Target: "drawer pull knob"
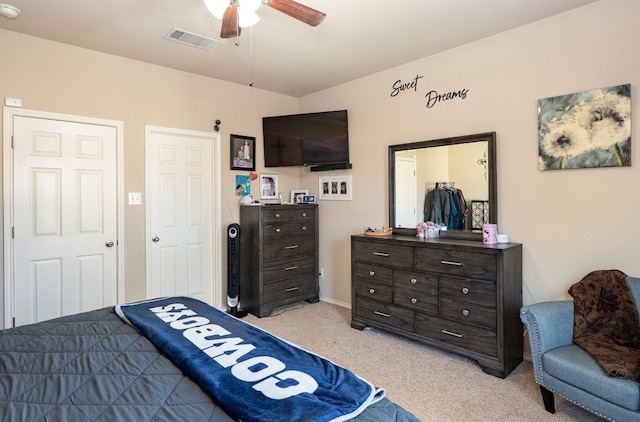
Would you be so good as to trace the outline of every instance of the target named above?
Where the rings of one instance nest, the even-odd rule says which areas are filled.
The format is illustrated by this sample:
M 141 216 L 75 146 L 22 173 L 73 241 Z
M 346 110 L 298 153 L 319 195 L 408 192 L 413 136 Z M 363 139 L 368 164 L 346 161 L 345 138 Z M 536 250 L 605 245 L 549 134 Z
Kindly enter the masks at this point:
M 295 249 L 299 247 L 298 245 L 288 245 L 290 246 L 286 246 L 285 249 Z
M 416 298 L 412 298 L 411 301 L 412 304 L 416 304 L 418 301 L 418 299 Z
M 469 311 L 466 309 L 465 308 L 462 312 L 462 315 L 466 317 L 469 315 Z
M 371 277 L 375 276 L 375 271 L 370 271 L 369 274 Z
M 371 288 L 369 291 L 369 293 L 373 295 L 375 293 L 375 289 Z
M 280 228 L 276 228 L 275 231 L 276 233 L 280 233 L 281 231 L 281 229 Z
M 444 330 L 441 330 L 442 333 L 448 335 L 459 338 L 463 338 L 463 335 L 458 333 L 456 333 L 446 330 L 442 329 Z
M 302 229 L 304 231 L 308 230 L 307 229 L 307 226 L 302 226 L 301 230 Z
M 290 292 L 298 290 L 298 287 L 290 287 L 292 288 L 288 288 L 287 287 L 286 292 Z
M 301 216 L 303 217 L 307 217 L 307 213 L 306 212 L 302 212 Z
M 387 318 L 391 317 L 390 316 L 389 314 L 377 311 L 374 311 L 374 314 Z
M 467 287 L 463 287 L 461 290 L 464 295 L 465 293 L 465 295 L 469 293 L 469 289 Z
M 384 257 L 389 257 L 390 255 L 389 253 L 379 252 L 373 252 L 373 255 Z
M 417 283 L 417 279 L 413 278 L 410 280 L 411 284 L 415 285 Z
M 275 216 L 276 218 L 280 218 L 281 216 L 281 214 L 280 213 L 276 213 Z
M 285 271 L 295 270 L 298 269 L 298 266 L 293 266 L 291 267 L 287 267 L 286 266 Z
M 446 265 L 458 266 L 462 266 L 462 263 L 453 261 L 449 261 L 443 260 L 439 263 Z

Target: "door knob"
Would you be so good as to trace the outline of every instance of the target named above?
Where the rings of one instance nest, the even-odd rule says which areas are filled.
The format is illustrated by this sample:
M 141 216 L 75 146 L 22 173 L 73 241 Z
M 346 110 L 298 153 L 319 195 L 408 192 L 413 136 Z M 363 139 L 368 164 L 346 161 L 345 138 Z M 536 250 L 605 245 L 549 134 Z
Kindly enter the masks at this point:
M 158 236 L 154 236 L 152 239 L 153 242 L 158 242 L 160 240 Z
M 112 241 L 107 241 L 105 244 L 106 246 L 110 248 L 114 246 L 114 242 Z

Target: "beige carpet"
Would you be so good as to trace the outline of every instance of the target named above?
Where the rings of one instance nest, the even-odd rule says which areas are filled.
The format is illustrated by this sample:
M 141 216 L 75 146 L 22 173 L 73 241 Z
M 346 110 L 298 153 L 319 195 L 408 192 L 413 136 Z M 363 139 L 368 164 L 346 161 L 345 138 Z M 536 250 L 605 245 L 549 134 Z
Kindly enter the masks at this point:
M 304 302 L 270 317 L 258 318 L 250 314 L 244 320 L 345 367 L 377 386 L 385 388 L 389 398 L 414 414 L 422 421 L 598 421 L 602 421 L 598 417 L 556 396 L 556 415 L 545 412 L 538 386 L 534 381 L 531 362 L 525 361 L 504 380 L 484 373 L 475 362 L 461 357 L 375 330 L 367 329 L 360 331 L 350 327 L 351 310 L 324 302 L 309 304 Z

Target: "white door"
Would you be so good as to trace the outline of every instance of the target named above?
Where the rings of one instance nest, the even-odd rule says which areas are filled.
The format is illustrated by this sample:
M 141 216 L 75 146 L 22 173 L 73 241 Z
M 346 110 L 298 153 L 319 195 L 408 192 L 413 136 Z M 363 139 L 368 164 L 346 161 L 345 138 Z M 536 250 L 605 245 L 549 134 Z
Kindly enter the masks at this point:
M 118 300 L 117 257 L 117 132 L 116 127 L 14 115 L 13 120 L 13 281 L 15 326 L 26 324 L 115 304 Z
M 395 163 L 395 171 L 396 175 L 395 188 L 395 202 L 396 206 L 395 213 L 395 219 L 396 227 L 413 228 L 418 224 L 417 209 L 417 192 L 416 169 L 416 163 L 415 159 L 403 157 L 397 157 Z
M 214 305 L 214 270 L 213 223 L 214 219 L 213 198 L 214 192 L 212 180 L 213 168 L 212 150 L 215 134 L 147 126 L 146 141 L 147 253 L 147 297 L 151 298 L 175 295 L 186 295 Z

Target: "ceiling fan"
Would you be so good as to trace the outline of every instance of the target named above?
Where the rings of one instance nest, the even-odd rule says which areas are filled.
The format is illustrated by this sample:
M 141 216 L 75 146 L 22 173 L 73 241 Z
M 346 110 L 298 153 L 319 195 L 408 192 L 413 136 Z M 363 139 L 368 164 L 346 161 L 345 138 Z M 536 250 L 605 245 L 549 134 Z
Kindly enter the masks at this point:
M 255 12 L 259 7 L 261 3 L 271 7 L 296 19 L 311 26 L 317 26 L 322 22 L 326 14 L 292 0 L 204 0 L 205 5 L 215 17 L 222 20 L 221 38 L 231 38 L 240 35 L 241 28 L 251 26 L 257 23 L 260 19 Z

